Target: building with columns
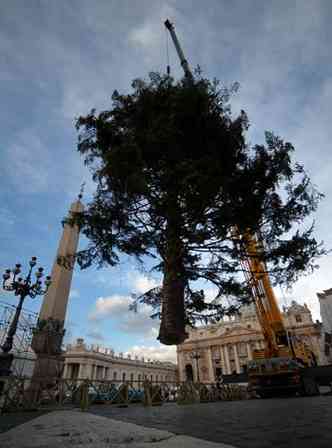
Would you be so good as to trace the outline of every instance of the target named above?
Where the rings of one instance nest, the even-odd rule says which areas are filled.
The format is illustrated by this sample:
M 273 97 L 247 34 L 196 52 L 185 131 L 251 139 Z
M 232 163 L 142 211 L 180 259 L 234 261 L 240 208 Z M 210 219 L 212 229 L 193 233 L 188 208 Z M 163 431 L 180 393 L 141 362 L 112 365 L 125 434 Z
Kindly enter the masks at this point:
M 135 381 L 139 382 L 146 379 L 156 382 L 173 382 L 178 381 L 177 366 L 169 362 L 164 362 L 142 358 L 135 356 L 127 355 L 126 357 L 121 353 L 116 355 L 112 349 L 103 349 L 97 346 L 87 346 L 82 339 L 77 339 L 76 343 L 67 345 L 66 351 L 63 355 L 64 363 L 63 378 L 70 379 L 110 380 L 119 381 Z
M 177 346 L 177 356 L 179 372 L 179 380 L 184 381 L 188 379 L 199 380 L 206 383 L 214 382 L 219 375 L 245 372 L 248 361 L 252 359 L 253 350 L 264 348 L 264 341 L 254 304 L 242 307 L 240 315 L 230 318 L 226 318 L 219 323 L 202 327 L 192 328 L 188 327 L 187 331 L 189 335 L 185 342 Z M 309 309 L 306 304 L 300 305 L 293 300 L 290 306 L 283 309 L 283 317 L 286 328 L 307 344 L 315 355 L 318 363 L 322 365 L 327 363 L 320 341 L 321 335 L 321 326 L 319 322 L 314 323 Z

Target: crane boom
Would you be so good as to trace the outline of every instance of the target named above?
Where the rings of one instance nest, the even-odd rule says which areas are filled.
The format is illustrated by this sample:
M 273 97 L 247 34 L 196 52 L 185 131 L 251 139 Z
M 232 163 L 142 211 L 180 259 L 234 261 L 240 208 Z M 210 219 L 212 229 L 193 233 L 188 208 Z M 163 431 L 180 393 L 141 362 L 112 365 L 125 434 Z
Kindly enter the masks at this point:
M 184 54 L 181 47 L 176 35 L 174 28 L 174 25 L 167 19 L 164 23 L 166 27 L 169 31 L 171 36 L 178 55 L 179 56 L 180 62 L 185 74 L 185 76 L 189 81 L 193 81 L 193 76 L 189 66 L 188 62 L 185 58 Z
M 248 231 L 242 235 L 242 239 L 244 247 L 244 253 L 241 262 L 255 301 L 258 316 L 263 332 L 266 345 L 265 354 L 266 357 L 280 356 L 280 346 L 288 347 L 289 343 L 286 329 L 283 322 L 281 313 L 279 308 L 277 302 L 265 264 L 259 259 L 260 243 L 258 239 Z

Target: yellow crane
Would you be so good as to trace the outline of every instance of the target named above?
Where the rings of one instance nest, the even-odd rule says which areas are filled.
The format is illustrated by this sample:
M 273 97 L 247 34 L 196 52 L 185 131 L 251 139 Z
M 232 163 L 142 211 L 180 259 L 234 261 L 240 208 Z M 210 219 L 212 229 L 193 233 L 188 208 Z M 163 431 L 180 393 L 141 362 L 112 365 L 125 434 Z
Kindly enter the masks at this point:
M 248 230 L 242 236 L 238 235 L 242 251 L 241 263 L 255 302 L 257 315 L 262 329 L 265 343 L 265 349 L 253 351 L 253 360 L 248 363 L 249 388 L 262 397 L 296 392 L 306 395 L 314 395 L 319 394 L 319 389 L 314 379 L 306 374 L 306 367 L 313 367 L 317 365 L 314 354 L 306 344 L 287 331 L 274 293 L 266 266 L 261 257 L 264 250 L 262 242 Z

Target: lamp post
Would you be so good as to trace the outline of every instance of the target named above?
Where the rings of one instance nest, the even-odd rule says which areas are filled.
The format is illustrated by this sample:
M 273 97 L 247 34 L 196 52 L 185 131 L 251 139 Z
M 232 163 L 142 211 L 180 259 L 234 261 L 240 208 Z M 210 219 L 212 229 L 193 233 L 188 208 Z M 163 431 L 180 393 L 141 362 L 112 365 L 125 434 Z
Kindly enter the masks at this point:
M 15 314 L 8 331 L 8 333 L 4 343 L 1 347 L 2 351 L 0 354 L 0 376 L 9 376 L 11 373 L 11 366 L 14 356 L 10 352 L 13 346 L 14 337 L 16 333 L 18 323 L 24 300 L 27 296 L 34 298 L 38 295 L 42 295 L 46 293 L 51 283 L 51 277 L 47 275 L 43 287 L 41 279 L 43 276 L 43 268 L 39 267 L 35 274 L 36 279 L 32 280 L 32 271 L 37 263 L 37 257 L 32 257 L 29 263 L 29 271 L 25 278 L 19 277 L 17 278 L 21 271 L 21 265 L 17 263 L 14 269 L 7 269 L 3 275 L 3 289 L 6 291 L 12 291 L 17 296 L 19 296 L 19 302 L 16 308 Z
M 199 373 L 199 368 L 198 361 L 201 357 L 200 353 L 196 351 L 195 351 L 191 353 L 191 358 L 196 360 L 196 366 L 197 376 L 197 380 L 198 384 L 200 382 Z

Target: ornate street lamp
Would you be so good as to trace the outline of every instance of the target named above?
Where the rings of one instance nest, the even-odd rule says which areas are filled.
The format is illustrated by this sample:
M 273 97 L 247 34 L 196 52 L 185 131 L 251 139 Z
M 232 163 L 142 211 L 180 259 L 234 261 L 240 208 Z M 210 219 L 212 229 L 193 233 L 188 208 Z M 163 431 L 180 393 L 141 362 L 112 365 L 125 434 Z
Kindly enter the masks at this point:
M 1 346 L 2 352 L 0 355 L 0 376 L 8 376 L 12 373 L 10 370 L 14 355 L 10 352 L 13 346 L 13 342 L 24 300 L 27 296 L 34 298 L 38 295 L 42 295 L 46 293 L 51 283 L 51 276 L 46 277 L 43 286 L 41 279 L 43 276 L 43 268 L 39 267 L 35 273 L 36 280 L 32 280 L 32 271 L 37 263 L 37 257 L 32 257 L 29 263 L 29 271 L 25 278 L 19 277 L 17 278 L 21 271 L 21 265 L 17 263 L 14 269 L 7 269 L 3 275 L 3 289 L 6 291 L 13 291 L 15 295 L 20 298 L 4 344 Z
M 196 351 L 192 352 L 190 356 L 191 356 L 191 359 L 195 359 L 196 361 L 197 380 L 198 384 L 200 382 L 199 373 L 199 368 L 198 361 L 201 357 L 200 353 Z

